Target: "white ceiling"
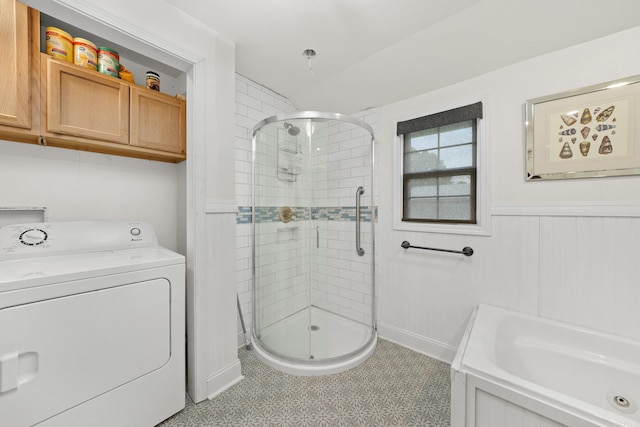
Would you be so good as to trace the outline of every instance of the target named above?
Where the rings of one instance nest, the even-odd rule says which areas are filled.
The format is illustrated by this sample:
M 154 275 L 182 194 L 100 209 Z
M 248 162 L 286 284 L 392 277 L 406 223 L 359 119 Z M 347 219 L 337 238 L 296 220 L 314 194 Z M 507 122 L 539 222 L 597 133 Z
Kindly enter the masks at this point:
M 401 100 L 464 80 L 516 62 L 640 25 L 640 0 L 465 0 L 166 0 L 236 43 L 236 72 L 277 92 L 291 100 L 299 110 L 333 111 L 348 114 Z M 310 47 L 318 53 L 311 63 L 314 75 L 308 70 L 309 62 L 301 53 Z M 594 54 L 594 67 L 608 65 L 599 63 Z

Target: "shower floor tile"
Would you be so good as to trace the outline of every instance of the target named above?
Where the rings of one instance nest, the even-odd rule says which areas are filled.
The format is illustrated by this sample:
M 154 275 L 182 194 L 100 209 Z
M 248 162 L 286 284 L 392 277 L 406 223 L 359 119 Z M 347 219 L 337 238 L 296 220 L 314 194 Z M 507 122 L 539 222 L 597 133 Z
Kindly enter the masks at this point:
M 242 347 L 239 352 L 244 380 L 212 399 L 195 404 L 186 396 L 186 409 L 158 425 L 161 427 L 252 426 L 450 426 L 450 376 L 449 365 L 385 340 L 378 339 L 376 350 L 369 359 L 357 367 L 339 374 L 314 377 L 301 377 L 282 373 L 259 362 L 253 353 Z

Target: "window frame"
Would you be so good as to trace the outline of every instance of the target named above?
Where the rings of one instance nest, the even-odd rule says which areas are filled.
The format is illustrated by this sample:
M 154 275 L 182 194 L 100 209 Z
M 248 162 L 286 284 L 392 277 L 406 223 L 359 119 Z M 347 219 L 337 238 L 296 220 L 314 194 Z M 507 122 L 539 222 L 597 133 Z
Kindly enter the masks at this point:
M 429 232 L 452 234 L 481 235 L 487 236 L 491 235 L 490 197 L 490 145 L 488 135 L 489 110 L 485 96 L 468 102 L 463 101 L 451 106 L 434 109 L 422 112 L 400 115 L 394 118 L 394 135 L 395 147 L 394 151 L 393 202 L 393 229 L 398 231 Z M 397 123 L 435 114 L 482 101 L 483 109 L 483 119 L 475 119 L 476 134 L 475 149 L 475 194 L 471 195 L 475 198 L 476 207 L 475 211 L 476 219 L 475 223 L 452 220 L 408 220 L 404 218 L 404 190 L 405 186 L 404 161 L 404 134 L 396 135 Z

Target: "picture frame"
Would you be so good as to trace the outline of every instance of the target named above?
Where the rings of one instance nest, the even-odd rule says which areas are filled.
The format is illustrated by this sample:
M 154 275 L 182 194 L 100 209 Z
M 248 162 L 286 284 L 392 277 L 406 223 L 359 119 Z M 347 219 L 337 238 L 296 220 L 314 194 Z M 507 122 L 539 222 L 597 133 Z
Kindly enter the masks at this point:
M 640 75 L 532 99 L 526 101 L 526 119 L 525 126 L 526 138 L 525 151 L 526 174 L 524 178 L 528 181 L 602 177 L 640 174 L 640 107 L 638 103 L 640 99 Z

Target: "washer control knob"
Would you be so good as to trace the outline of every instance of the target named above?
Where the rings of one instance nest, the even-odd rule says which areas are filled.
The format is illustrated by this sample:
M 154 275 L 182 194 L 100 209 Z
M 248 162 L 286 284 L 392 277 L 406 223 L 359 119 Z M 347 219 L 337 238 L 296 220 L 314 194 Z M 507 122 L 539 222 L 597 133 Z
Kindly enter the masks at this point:
M 20 234 L 19 239 L 22 244 L 29 246 L 34 246 L 39 245 L 45 242 L 48 237 L 47 233 L 43 230 L 39 229 L 29 229 Z
M 130 230 L 130 234 L 133 236 L 139 236 L 141 234 L 141 230 L 138 228 L 133 228 Z

